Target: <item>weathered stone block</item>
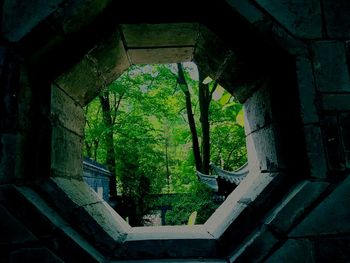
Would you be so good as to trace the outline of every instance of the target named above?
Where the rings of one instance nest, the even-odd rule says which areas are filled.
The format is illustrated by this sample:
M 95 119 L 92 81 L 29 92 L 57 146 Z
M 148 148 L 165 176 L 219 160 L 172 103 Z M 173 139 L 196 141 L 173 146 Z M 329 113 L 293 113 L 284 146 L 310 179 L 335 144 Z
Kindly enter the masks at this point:
M 266 191 L 269 187 L 275 183 L 272 181 L 277 181 L 279 180 L 275 177 L 282 176 L 283 178 L 283 174 L 275 173 L 262 173 L 254 175 L 245 178 L 249 180 L 247 180 L 246 185 L 244 185 L 245 182 L 240 183 L 240 185 L 243 184 L 242 188 L 238 191 L 243 193 L 238 202 L 241 203 L 248 205 L 252 205 L 257 203 L 256 202 L 262 203 L 260 202 L 262 201 L 257 199 L 261 199 L 265 200 L 268 199 L 266 195 Z
M 17 1 L 5 0 L 3 6 L 2 31 L 8 41 L 15 42 L 21 39 L 48 16 L 57 9 L 62 0 L 52 0 L 48 1 L 44 0 L 38 0 L 26 2 L 19 0 Z
M 67 72 L 56 79 L 57 84 L 72 97 L 79 102 L 80 105 L 84 106 L 97 96 L 104 87 L 119 77 L 130 65 L 128 58 L 121 39 L 120 33 L 116 31 L 111 36 L 100 43 L 93 49 L 78 63 Z
M 317 236 L 325 234 L 329 234 L 350 233 L 350 209 L 349 211 L 350 193 L 349 189 L 350 187 L 350 177 L 348 176 L 330 195 L 313 210 L 311 212 L 299 225 L 294 228 L 290 234 L 291 237 L 313 236 Z
M 284 174 L 268 173 L 256 173 L 250 172 L 247 176 L 227 198 L 224 202 L 207 221 L 204 226 L 211 235 L 221 240 L 224 244 L 221 248 L 223 249 L 227 247 L 232 251 L 231 244 L 237 241 L 238 235 L 241 239 L 244 234 L 252 229 L 253 218 L 258 216 L 258 213 L 275 201 L 271 194 L 279 185 L 281 178 Z M 234 242 L 230 239 L 234 237 L 235 238 Z
M 32 242 L 37 240 L 35 236 L 21 223 L 14 217 L 10 214 L 6 208 L 1 205 L 0 206 L 0 243 L 3 244 L 14 244 L 21 243 Z
M 316 90 L 315 86 L 313 73 L 312 64 L 308 58 L 302 57 L 298 57 L 296 63 L 297 76 L 299 96 L 301 110 L 301 115 L 303 123 L 313 123 L 318 122 L 319 119 L 315 103 L 316 101 Z
M 63 261 L 53 253 L 51 251 L 44 247 L 40 248 L 23 248 L 10 253 L 9 258 L 9 262 L 19 263 L 22 262 L 34 262 L 53 263 L 64 263 L 64 261 Z
M 350 168 L 350 136 L 349 138 L 350 130 L 350 113 L 346 112 L 348 113 L 343 113 L 339 114 L 339 120 L 341 136 L 343 149 L 344 151 L 345 162 L 345 166 L 348 168 Z
M 270 92 L 270 86 L 269 88 L 270 83 L 266 82 L 263 86 L 252 95 L 244 104 L 244 122 L 245 134 L 247 135 L 260 129 L 272 123 L 273 122 L 273 118 L 271 105 Z
M 158 47 L 181 46 L 194 46 L 198 36 L 199 30 L 199 25 L 195 23 L 177 23 L 175 24 L 125 24 L 121 26 L 126 43 L 128 49 L 144 47 Z
M 92 60 L 85 57 L 70 70 L 56 79 L 56 81 L 60 88 L 62 89 L 77 101 L 81 106 L 85 105 L 85 96 L 86 90 L 95 90 L 97 95 L 103 85 L 103 80 L 99 78 L 98 72 L 96 66 Z
M 54 176 L 71 177 L 81 179 L 82 181 L 83 168 L 82 161 L 82 138 L 66 129 L 58 126 L 52 128 L 52 132 L 51 167 L 53 177 Z
M 113 34 L 104 41 L 100 43 L 93 49 L 88 53 L 88 57 L 97 65 L 99 73 L 104 80 L 105 84 L 111 83 L 116 79 L 131 65 L 124 48 L 123 42 L 121 38 L 121 34 L 119 31 L 115 31 Z M 87 90 L 85 97 L 87 102 L 92 99 L 98 94 L 96 90 Z
M 350 98 L 350 94 L 323 94 L 322 97 L 322 104 L 323 110 L 328 111 L 349 111 L 350 109 L 350 102 L 349 104 Z
M 323 142 L 320 128 L 316 126 L 310 125 L 304 126 L 304 131 L 306 143 L 306 147 L 307 155 L 310 167 L 310 176 L 317 178 L 325 178 L 327 175 L 327 166 L 324 147 L 323 146 Z
M 273 125 L 269 125 L 257 131 L 252 133 L 247 136 L 247 144 L 248 158 L 249 168 L 250 172 L 254 171 L 259 172 L 273 172 L 286 168 L 285 161 L 284 163 L 283 157 L 280 153 L 280 149 L 278 146 L 277 138 L 275 132 L 275 128 Z
M 315 0 L 310 1 L 292 0 L 288 1 L 270 0 L 257 0 L 256 2 L 260 5 L 266 10 L 274 17 L 294 35 L 297 37 L 310 39 L 322 37 L 322 25 L 321 10 L 319 1 Z
M 246 204 L 238 203 L 237 204 L 238 200 L 233 200 L 233 198 L 229 198 L 225 200 L 225 201 L 214 213 L 205 223 L 205 227 L 210 234 L 216 238 L 220 238 L 221 236 L 227 229 L 230 225 L 244 210 L 247 206 Z
M 270 256 L 265 262 L 272 263 L 288 262 L 289 263 L 305 263 L 314 262 L 313 250 L 313 246 L 312 242 L 306 239 L 298 239 L 296 240 L 292 239 L 288 239 L 285 244 Z
M 335 1 L 331 0 L 322 0 L 325 18 L 326 26 L 327 33 L 330 38 L 343 38 L 348 39 L 350 36 L 350 19 L 349 15 L 350 9 L 350 2 L 346 0 L 339 0 Z
M 54 125 L 58 124 L 75 133 L 78 135 L 83 136 L 83 131 L 85 123 L 84 112 L 81 106 L 70 97 L 57 86 L 52 86 L 51 91 L 52 89 L 51 98 L 51 118 Z
M 270 252 L 274 245 L 276 245 L 279 241 L 273 234 L 264 227 L 262 229 L 257 231 L 244 242 L 241 247 L 230 256 L 230 262 L 261 262 Z
M 107 204 L 104 202 L 100 202 L 98 203 L 92 204 L 81 207 L 74 211 L 72 215 L 77 223 L 80 227 L 79 228 L 86 235 L 95 242 L 97 246 L 106 252 L 110 253 L 114 250 L 119 248 L 120 245 L 124 240 L 127 234 L 131 227 Z
M 322 92 L 350 92 L 350 83 L 345 46 L 345 42 L 333 41 L 320 41 L 313 43 L 312 48 L 314 55 L 313 64 L 316 77 L 316 81 L 318 90 Z
M 340 134 L 338 120 L 336 115 L 327 115 L 323 117 L 322 124 L 325 146 L 329 168 L 334 171 L 341 171 L 345 169 L 344 151 Z
M 329 184 L 321 182 L 312 182 L 306 181 L 299 184 L 292 190 L 269 216 L 265 223 L 271 226 L 276 229 L 280 232 L 287 233 L 292 226 L 296 223 L 307 210 L 320 196 L 324 191 Z
M 165 48 L 133 49 L 128 49 L 128 54 L 133 64 L 157 64 L 172 63 L 176 63 L 186 61 L 191 61 L 193 58 L 194 47 L 174 47 L 168 48 L 169 47 Z
M 116 256 L 130 258 L 141 258 L 170 257 L 168 258 L 191 257 L 195 258 L 199 255 L 202 257 L 210 257 L 214 254 L 216 254 L 216 246 L 214 237 L 204 230 L 202 225 L 197 225 L 193 226 L 173 226 L 151 227 L 135 227 L 130 230 L 124 244 L 125 250 L 116 251 Z
M 141 259 L 172 258 L 178 259 L 179 258 L 196 258 L 200 257 L 202 258 L 211 257 L 216 254 L 217 254 L 216 241 L 212 236 L 205 232 L 198 235 L 197 231 L 192 229 L 198 227 L 174 226 L 165 226 L 161 229 L 157 226 L 157 230 L 152 227 L 138 227 L 131 230 L 132 237 L 129 240 L 129 235 L 124 244 L 123 250 L 116 251 L 116 256 L 128 259 Z M 163 235 L 159 232 L 168 232 L 170 236 Z M 142 235 L 138 235 L 134 232 L 138 232 Z M 146 229 L 151 228 L 150 231 Z
M 48 194 L 49 194 L 52 201 L 58 207 L 65 213 L 68 214 L 79 207 L 90 204 L 101 202 L 102 200 L 85 182 L 80 180 L 60 177 L 56 177 L 39 183 L 40 190 Z

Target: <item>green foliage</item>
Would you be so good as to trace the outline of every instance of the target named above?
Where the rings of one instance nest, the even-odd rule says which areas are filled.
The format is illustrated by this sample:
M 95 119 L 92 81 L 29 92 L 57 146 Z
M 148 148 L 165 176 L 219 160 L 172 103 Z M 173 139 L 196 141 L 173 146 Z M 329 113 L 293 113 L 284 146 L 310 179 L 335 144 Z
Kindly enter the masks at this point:
M 114 147 L 116 154 L 117 176 L 117 185 L 118 193 L 123 195 L 126 202 L 124 212 L 119 212 L 125 217 L 129 217 L 130 225 L 142 225 L 142 216 L 156 205 L 161 205 L 164 200 L 151 201 L 151 195 L 166 193 L 181 194 L 181 198 L 170 201 L 173 209 L 167 213 L 167 223 L 172 224 L 186 224 L 190 215 L 194 211 L 198 212 L 196 223 L 204 223 L 211 213 L 216 209 L 216 205 L 212 201 L 212 192 L 197 180 L 195 172 L 190 132 L 188 128 L 184 95 L 176 81 L 177 75 L 175 65 L 147 65 L 143 66 L 133 66 L 104 90 L 109 93 L 113 126 Z M 228 170 L 234 170 L 246 162 L 245 138 L 242 123 L 242 106 L 228 93 L 222 87 L 218 86 L 214 93 L 210 106 L 211 160 L 216 164 Z M 84 155 L 103 163 L 106 158 L 106 147 L 103 137 L 107 130 L 102 121 L 102 112 L 98 97 L 85 108 L 86 114 L 86 120 L 84 144 Z M 185 75 L 192 98 L 193 113 L 199 129 L 198 80 L 192 76 L 195 71 L 188 66 L 184 66 Z
M 172 204 L 172 210 L 168 211 L 166 215 L 166 220 L 167 224 L 172 225 L 178 225 L 187 224 L 189 218 L 193 211 L 197 211 L 196 224 L 203 224 L 217 208 L 217 204 L 214 203 L 212 199 L 212 191 L 202 184 L 193 184 L 189 190 L 187 194 L 184 194 L 178 198 Z

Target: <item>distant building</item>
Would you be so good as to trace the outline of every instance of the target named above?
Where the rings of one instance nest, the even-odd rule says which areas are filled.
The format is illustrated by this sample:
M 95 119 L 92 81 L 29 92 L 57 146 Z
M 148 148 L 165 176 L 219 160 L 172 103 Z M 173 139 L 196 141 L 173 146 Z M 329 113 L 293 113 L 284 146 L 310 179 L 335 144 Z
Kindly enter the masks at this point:
M 219 203 L 225 200 L 228 195 L 232 192 L 249 173 L 248 167 L 248 163 L 247 163 L 235 171 L 231 172 L 221 169 L 213 164 L 211 164 L 211 168 L 216 175 L 208 175 L 201 173 L 197 170 L 197 175 L 200 181 L 207 185 L 211 189 L 215 192 L 213 197 L 215 201 Z
M 83 178 L 86 183 L 102 198 L 107 202 L 109 201 L 109 183 L 111 174 L 109 170 L 103 165 L 95 161 L 88 158 L 84 158 L 83 163 Z

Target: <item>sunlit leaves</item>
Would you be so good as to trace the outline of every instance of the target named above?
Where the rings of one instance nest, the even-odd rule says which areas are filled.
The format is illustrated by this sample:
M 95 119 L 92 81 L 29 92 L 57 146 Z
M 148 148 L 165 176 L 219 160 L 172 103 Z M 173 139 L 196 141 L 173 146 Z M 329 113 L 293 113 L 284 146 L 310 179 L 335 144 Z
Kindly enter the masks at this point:
M 153 193 L 176 193 L 183 194 L 183 198 L 173 204 L 173 210 L 167 213 L 167 219 L 170 224 L 186 223 L 191 213 L 197 211 L 197 222 L 202 224 L 216 208 L 211 199 L 211 191 L 200 183 L 195 173 L 191 134 L 188 127 L 184 95 L 177 81 L 177 65 L 145 65 L 143 66 L 133 66 L 115 81 L 106 88 L 104 92 L 108 92 L 114 121 L 113 130 L 114 146 L 116 154 L 118 193 L 123 194 L 138 210 L 139 216 L 154 204 L 148 204 L 146 197 Z M 218 85 L 215 90 L 210 103 L 209 114 L 211 141 L 211 162 L 230 170 L 240 167 L 246 160 L 245 140 L 243 126 L 243 115 L 242 106 L 222 87 Z M 86 109 L 85 145 L 84 154 L 89 153 L 101 163 L 105 160 L 106 152 L 103 137 L 106 132 L 102 119 L 102 115 L 98 98 L 89 104 Z M 198 72 L 193 63 L 184 63 L 184 70 L 185 76 L 192 99 L 192 107 L 199 134 L 201 134 L 199 122 L 198 89 Z M 211 78 L 205 79 L 211 89 L 215 83 Z M 168 164 L 170 178 L 168 186 L 166 168 Z M 164 156 L 167 149 L 168 161 Z
M 236 123 L 242 127 L 244 127 L 244 116 L 243 109 L 241 109 L 237 115 L 236 118 Z

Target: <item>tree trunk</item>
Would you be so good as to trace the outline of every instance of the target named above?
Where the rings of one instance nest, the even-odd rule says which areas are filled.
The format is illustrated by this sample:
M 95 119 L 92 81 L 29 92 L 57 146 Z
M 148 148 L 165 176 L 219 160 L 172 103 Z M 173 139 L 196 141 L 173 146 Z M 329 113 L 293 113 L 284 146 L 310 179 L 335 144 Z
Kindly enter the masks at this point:
M 170 176 L 169 159 L 169 155 L 168 151 L 169 145 L 169 139 L 168 124 L 165 124 L 164 134 L 165 142 L 165 154 L 166 170 L 166 174 L 167 190 L 168 194 L 170 191 Z
M 103 116 L 103 120 L 106 127 L 105 139 L 106 145 L 107 154 L 106 155 L 106 164 L 108 168 L 112 175 L 110 179 L 109 187 L 110 195 L 111 197 L 115 197 L 117 193 L 116 184 L 116 169 L 115 152 L 113 140 L 113 125 L 111 113 L 111 109 L 109 99 L 109 94 L 107 91 L 104 95 L 99 95 L 99 98 L 102 110 Z
M 184 76 L 183 68 L 181 63 L 177 63 L 178 71 L 178 82 L 185 96 L 186 104 L 186 108 L 189 126 L 190 128 L 192 139 L 193 154 L 194 154 L 196 169 L 201 172 L 202 172 L 202 164 L 199 145 L 197 132 L 194 118 L 192 110 L 192 106 L 190 94 L 187 83 Z
M 209 84 L 203 84 L 204 76 L 199 71 L 199 97 L 200 115 L 200 119 L 202 130 L 202 172 L 205 174 L 209 174 L 210 156 L 210 135 L 209 114 L 209 106 L 211 98 L 211 94 L 209 92 Z

